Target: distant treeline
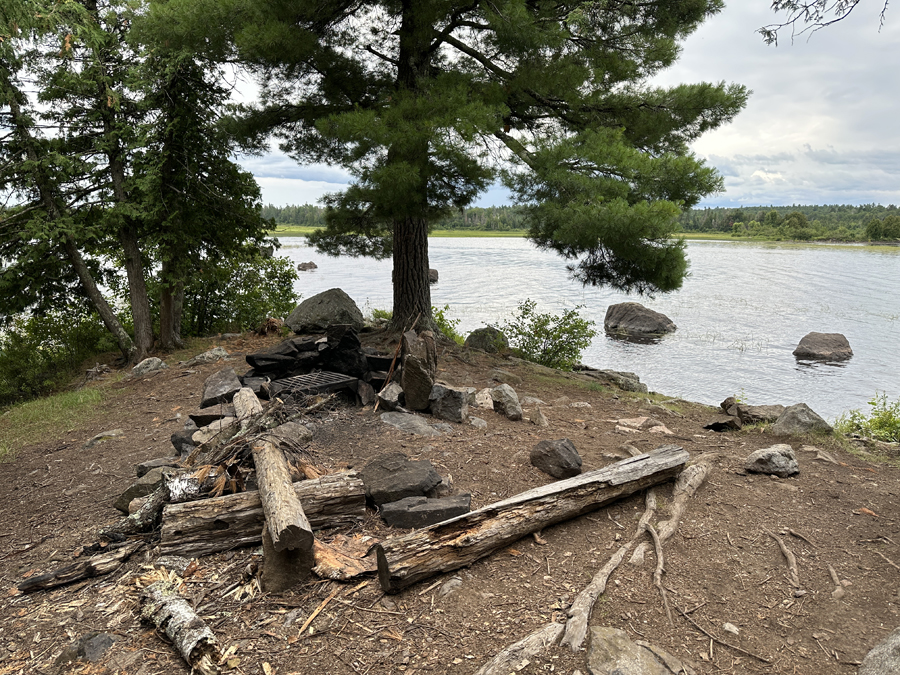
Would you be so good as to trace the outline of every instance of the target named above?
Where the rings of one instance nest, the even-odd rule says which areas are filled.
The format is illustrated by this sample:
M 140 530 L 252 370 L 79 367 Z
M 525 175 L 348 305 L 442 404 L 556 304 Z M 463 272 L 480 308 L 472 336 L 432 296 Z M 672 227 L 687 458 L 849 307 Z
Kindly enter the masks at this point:
M 711 233 L 770 240 L 888 241 L 900 240 L 900 209 L 893 205 L 887 206 L 870 204 L 866 205 L 782 206 L 729 208 L 724 207 L 693 209 L 687 210 L 678 217 L 679 230 L 686 233 Z M 504 231 L 525 230 L 523 209 L 516 206 L 494 206 L 490 207 L 470 207 L 447 217 L 435 225 L 435 229 Z M 324 208 L 312 205 L 278 207 L 269 205 L 263 208 L 263 215 L 281 225 L 324 227 Z

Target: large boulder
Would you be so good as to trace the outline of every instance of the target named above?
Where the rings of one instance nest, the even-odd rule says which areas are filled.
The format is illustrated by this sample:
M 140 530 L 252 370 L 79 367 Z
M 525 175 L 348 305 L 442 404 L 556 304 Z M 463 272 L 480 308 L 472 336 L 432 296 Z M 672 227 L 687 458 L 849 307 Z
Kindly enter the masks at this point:
M 605 331 L 609 333 L 632 335 L 658 335 L 673 332 L 677 327 L 668 317 L 663 314 L 647 308 L 639 303 L 631 302 L 627 302 L 608 306 L 604 322 Z
M 793 352 L 794 356 L 799 359 L 837 361 L 849 359 L 853 354 L 852 350 L 846 337 L 839 333 L 825 333 L 811 332 L 802 338 L 800 342 Z
M 469 390 L 464 387 L 454 387 L 437 382 L 432 388 L 429 400 L 432 414 L 435 418 L 459 423 L 464 422 L 468 418 Z
M 397 452 L 384 455 L 376 458 L 361 469 L 360 476 L 365 486 L 366 495 L 376 506 L 410 497 L 425 497 L 425 493 L 440 484 L 442 479 L 430 462 L 426 460 L 411 461 L 405 454 Z
M 633 642 L 623 630 L 611 627 L 593 626 L 590 630 L 590 640 L 587 658 L 589 672 L 593 675 L 670 675 L 674 673 L 689 672 L 679 660 L 661 648 L 642 642 Z
M 426 410 L 429 406 L 429 401 L 437 370 L 437 353 L 433 332 L 425 331 L 418 335 L 413 331 L 409 331 L 401 337 L 401 357 L 402 365 L 400 382 L 405 396 L 406 407 L 415 410 Z
M 754 451 L 745 459 L 745 471 L 773 475 L 784 478 L 798 474 L 800 470 L 796 457 L 790 445 L 784 444 L 780 444 Z
M 209 376 L 204 385 L 201 399 L 200 408 L 206 408 L 214 405 L 231 402 L 234 396 L 243 386 L 237 376 L 233 368 L 225 368 Z
M 491 397 L 494 410 L 499 413 L 514 421 L 522 420 L 523 416 L 522 408 L 515 390 L 509 385 L 504 383 L 490 390 Z
M 891 633 L 867 654 L 859 668 L 858 675 L 900 675 L 900 627 Z
M 486 326 L 475 330 L 465 339 L 464 348 L 477 349 L 489 353 L 497 353 L 509 349 L 509 343 L 507 338 L 502 332 L 495 328 L 490 326 Z
M 557 479 L 573 477 L 581 473 L 582 460 L 573 443 L 567 438 L 541 441 L 532 448 L 530 454 L 530 460 L 533 466 Z
M 792 406 L 787 407 L 770 429 L 771 433 L 784 435 L 803 434 L 813 432 L 824 432 L 829 433 L 834 430 L 827 422 L 813 411 L 804 403 L 799 403 Z
M 342 289 L 334 288 L 311 297 L 305 300 L 292 311 L 284 323 L 296 333 L 324 332 L 330 325 L 339 324 L 350 324 L 358 331 L 362 330 L 364 323 L 363 315 L 357 305 Z

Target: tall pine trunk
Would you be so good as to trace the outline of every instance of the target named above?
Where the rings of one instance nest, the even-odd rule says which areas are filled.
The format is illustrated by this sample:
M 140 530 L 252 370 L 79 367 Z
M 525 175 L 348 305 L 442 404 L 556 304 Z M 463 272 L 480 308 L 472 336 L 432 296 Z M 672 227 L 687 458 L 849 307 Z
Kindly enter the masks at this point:
M 161 281 L 160 300 L 160 325 L 159 348 L 167 351 L 183 346 L 181 335 L 181 321 L 184 293 L 184 284 L 176 279 L 174 266 L 169 259 L 165 259 L 162 264 L 160 274 Z
M 396 330 L 407 330 L 418 317 L 417 328 L 431 328 L 431 300 L 428 273 L 429 263 L 428 252 L 427 223 L 424 219 L 408 218 L 395 221 L 393 231 L 393 308 L 392 327 Z

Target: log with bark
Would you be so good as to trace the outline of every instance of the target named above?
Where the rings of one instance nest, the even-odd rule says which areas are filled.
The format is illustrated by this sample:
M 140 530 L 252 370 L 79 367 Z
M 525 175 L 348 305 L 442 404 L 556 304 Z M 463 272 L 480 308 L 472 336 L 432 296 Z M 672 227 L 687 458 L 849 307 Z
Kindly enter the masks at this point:
M 261 531 L 265 518 L 259 494 L 255 492 L 245 492 L 194 502 L 167 505 L 163 512 L 160 547 L 161 554 L 197 557 L 244 546 L 260 545 Z M 365 486 L 356 472 L 346 472 L 294 483 L 293 488 L 302 504 L 311 528 L 318 529 L 359 523 L 365 517 Z
M 258 490 L 273 548 L 278 552 L 289 550 L 299 550 L 311 552 L 313 543 L 313 536 L 311 528 L 302 506 L 292 486 L 290 469 L 282 451 L 270 441 L 259 440 L 252 443 L 252 452 L 257 476 Z
M 45 574 L 28 579 L 18 585 L 18 590 L 25 593 L 52 588 L 81 580 L 104 575 L 112 572 L 119 568 L 130 556 L 143 546 L 144 541 L 129 541 L 122 544 L 112 544 L 101 554 L 84 559 Z
M 378 562 L 379 580 L 384 591 L 392 594 L 430 576 L 463 567 L 528 534 L 591 511 L 620 498 L 670 479 L 677 475 L 688 459 L 688 453 L 678 446 L 668 445 L 647 453 L 623 460 L 607 467 L 536 488 L 461 516 L 383 542 L 375 547 Z
M 158 581 L 145 588 L 142 594 L 143 604 L 141 614 L 144 619 L 151 621 L 170 638 L 184 659 L 191 667 L 192 672 L 201 675 L 217 675 L 222 671 L 219 666 L 220 654 L 215 636 L 207 625 L 192 609 L 187 601 L 180 595 L 172 584 L 166 581 Z

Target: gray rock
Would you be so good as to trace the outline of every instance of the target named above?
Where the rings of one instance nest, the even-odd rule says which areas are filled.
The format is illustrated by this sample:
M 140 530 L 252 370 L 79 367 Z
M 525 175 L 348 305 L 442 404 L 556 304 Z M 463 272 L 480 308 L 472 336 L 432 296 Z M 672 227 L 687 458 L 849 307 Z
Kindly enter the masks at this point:
M 553 440 L 545 440 L 538 443 L 531 449 L 530 460 L 533 466 L 557 479 L 573 477 L 581 473 L 582 460 L 573 443 L 568 438 Z
M 237 420 L 233 417 L 225 417 L 195 431 L 192 436 L 192 440 L 195 445 L 201 445 L 209 441 L 216 436 L 222 431 L 236 424 Z
M 432 284 L 437 283 L 439 279 L 439 274 L 438 270 L 430 268 L 428 271 L 429 283 Z
M 605 332 L 632 335 L 658 335 L 672 332 L 676 330 L 676 325 L 665 315 L 645 307 L 639 303 L 630 302 L 609 305 L 605 317 L 604 324 Z
M 442 433 L 431 426 L 421 417 L 414 414 L 398 412 L 385 412 L 381 416 L 382 421 L 404 432 L 417 435 L 428 436 L 438 436 Z
M 484 429 L 488 427 L 487 423 L 484 419 L 476 417 L 470 417 L 469 420 L 470 425 L 474 427 L 480 429 Z
M 512 385 L 521 384 L 523 380 L 520 376 L 505 370 L 497 368 L 490 371 L 489 376 L 491 380 L 498 382 Z
M 387 524 L 392 527 L 407 528 L 419 528 L 428 526 L 470 512 L 471 494 L 461 494 L 437 499 L 429 499 L 425 497 L 410 497 L 382 505 L 380 511 L 382 516 Z
M 437 499 L 451 496 L 455 492 L 451 482 L 451 478 L 443 477 L 440 483 L 436 486 L 425 492 L 425 496 L 430 499 Z
M 135 465 L 134 467 L 135 475 L 139 478 L 145 475 L 150 471 L 157 468 L 173 468 L 177 467 L 178 458 L 173 457 L 166 458 L 160 458 L 148 460 Z
M 549 423 L 545 415 L 540 407 L 537 407 L 535 411 L 531 416 L 531 421 L 534 425 L 545 428 L 549 427 Z
M 281 442 L 287 445 L 294 445 L 308 443 L 313 439 L 313 432 L 302 424 L 295 422 L 287 422 L 271 430 L 269 434 L 273 436 Z
M 165 467 L 158 467 L 151 470 L 139 478 L 130 486 L 114 501 L 113 506 L 124 514 L 128 514 L 128 507 L 130 502 L 134 499 L 140 497 L 144 497 L 152 493 L 155 489 L 161 485 L 167 476 L 174 475 L 178 471 L 173 469 Z
M 477 349 L 489 353 L 497 353 L 508 350 L 509 344 L 507 337 L 499 330 L 489 326 L 474 330 L 467 338 L 464 343 L 464 348 Z
M 200 364 L 213 362 L 227 357 L 228 353 L 223 347 L 215 347 L 190 359 L 183 364 L 185 367 L 189 367 Z
M 55 666 L 64 667 L 69 663 L 80 660 L 91 662 L 98 662 L 117 639 L 114 635 L 92 631 L 66 646 L 55 660 Z
M 175 451 L 175 455 L 183 457 L 190 454 L 196 446 L 192 438 L 196 430 L 196 427 L 192 429 L 185 429 L 174 432 L 171 436 L 171 441 Z
M 428 408 L 430 395 L 434 384 L 434 373 L 420 357 L 412 354 L 405 357 L 401 374 L 401 384 L 404 394 L 406 407 L 412 410 L 424 410 Z
M 212 406 L 197 410 L 188 414 L 188 416 L 195 424 L 197 428 L 201 428 L 226 417 L 236 417 L 234 406 L 229 403 Z
M 745 470 L 749 472 L 775 475 L 784 478 L 798 474 L 800 470 L 794 453 L 790 445 L 784 444 L 780 444 L 755 451 L 745 459 Z
M 511 420 L 516 421 L 521 420 L 523 416 L 522 409 L 515 391 L 509 384 L 502 384 L 491 389 L 491 396 L 493 404 L 493 409 Z
M 771 433 L 784 435 L 797 434 L 803 434 L 813 432 L 824 432 L 829 433 L 834 430 L 828 423 L 813 411 L 804 403 L 800 403 L 787 407 L 770 429 Z
M 242 385 L 233 368 L 225 368 L 213 374 L 206 380 L 201 398 L 200 409 L 218 404 L 231 402 L 235 393 L 241 389 Z
M 453 577 L 442 585 L 438 593 L 439 597 L 445 597 L 451 594 L 463 586 L 463 580 L 459 577 Z
M 432 388 L 429 399 L 432 415 L 439 419 L 460 423 L 465 421 L 468 417 L 468 410 L 469 392 L 466 388 L 454 387 L 447 385 L 436 383 Z
M 522 396 L 520 400 L 521 405 L 525 406 L 536 405 L 547 405 L 544 401 L 539 398 L 531 396 Z
M 336 288 L 315 295 L 305 300 L 292 311 L 284 322 L 297 334 L 325 331 L 331 324 L 350 324 L 358 331 L 362 330 L 364 323 L 363 315 L 354 301 L 343 291 L 343 290 Z
M 410 497 L 425 497 L 426 492 L 434 488 L 443 480 L 428 460 L 411 461 L 404 453 L 391 453 L 380 456 L 369 463 L 360 470 L 360 476 L 366 488 L 366 495 L 376 506 Z
M 490 393 L 491 389 L 489 388 L 484 388 L 477 391 L 475 395 L 475 406 L 489 409 L 493 409 L 493 400 Z
M 662 650 L 646 648 L 631 641 L 622 629 L 595 626 L 590 629 L 590 642 L 588 652 L 588 669 L 591 675 L 672 675 L 672 670 L 665 664 L 669 659 L 674 664 L 678 660 L 667 654 L 668 659 L 664 660 L 655 653 Z
M 169 367 L 162 360 L 156 357 L 150 357 L 143 360 L 134 366 L 131 371 L 133 375 L 138 376 L 144 375 L 159 370 L 166 369 Z
M 583 378 L 600 382 L 609 385 L 614 386 L 624 391 L 628 391 L 638 393 L 648 393 L 648 388 L 646 384 L 641 383 L 639 378 L 635 373 L 609 370 L 591 370 L 580 371 L 579 375 Z
M 721 415 L 704 426 L 703 428 L 717 432 L 722 432 L 740 430 L 743 425 L 740 418 L 736 416 L 725 415 Z
M 362 405 L 367 406 L 375 404 L 377 400 L 377 394 L 374 388 L 369 383 L 362 380 L 359 380 L 357 384 L 357 394 Z
M 391 382 L 382 392 L 377 395 L 378 400 L 381 406 L 389 411 L 395 410 L 402 405 L 401 397 L 404 393 L 402 388 L 397 382 Z
M 774 422 L 785 412 L 785 406 L 781 405 L 756 405 L 756 406 L 741 404 L 735 406 L 737 415 L 744 424 L 748 424 L 769 423 Z
M 431 427 L 441 432 L 450 433 L 454 431 L 452 425 L 445 423 L 434 423 Z
M 857 675 L 900 675 L 900 627 L 891 633 L 868 653 L 861 664 Z
M 793 354 L 796 358 L 801 359 L 836 361 L 845 360 L 854 355 L 846 337 L 839 333 L 826 333 L 810 332 L 801 339 Z
M 318 269 L 318 265 L 312 261 L 302 262 L 297 265 L 297 271 L 309 271 L 313 270 Z
M 101 441 L 125 435 L 123 429 L 115 429 L 102 432 L 94 436 L 83 445 L 83 449 L 87 449 L 92 447 Z

